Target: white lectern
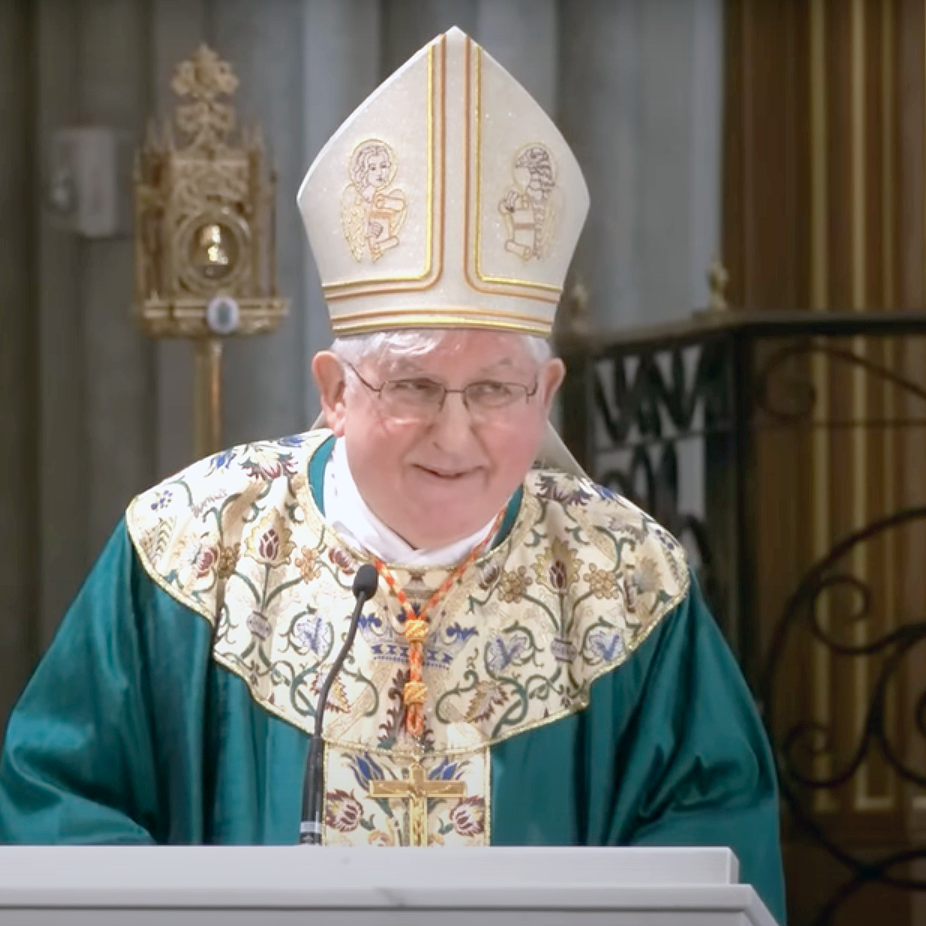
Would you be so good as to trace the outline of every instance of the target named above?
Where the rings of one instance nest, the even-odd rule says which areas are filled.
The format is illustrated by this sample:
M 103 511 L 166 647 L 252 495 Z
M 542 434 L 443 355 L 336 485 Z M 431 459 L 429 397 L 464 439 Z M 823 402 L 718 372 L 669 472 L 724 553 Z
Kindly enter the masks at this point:
M 308 847 L 6 847 L 0 848 L 0 922 L 5 926 L 221 926 L 311 924 L 397 926 L 495 926 L 600 926 L 776 926 L 752 887 L 737 883 L 738 864 L 730 850 L 715 848 L 630 849 L 560 848 L 413 849 Z

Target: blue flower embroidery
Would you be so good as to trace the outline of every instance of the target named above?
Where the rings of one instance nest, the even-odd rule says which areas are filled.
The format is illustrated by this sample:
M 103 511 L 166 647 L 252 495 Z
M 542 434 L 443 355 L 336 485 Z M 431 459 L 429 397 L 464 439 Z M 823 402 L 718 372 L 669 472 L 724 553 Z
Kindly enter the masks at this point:
M 168 506 L 172 498 L 172 492 L 169 490 L 163 490 L 158 492 L 154 500 L 151 504 L 151 510 L 160 510 Z
M 506 636 L 498 636 L 489 642 L 486 648 L 486 666 L 494 676 L 503 671 L 518 660 L 529 649 L 530 643 L 528 636 L 522 632 L 517 632 Z
M 429 780 L 456 780 L 462 772 L 466 764 L 444 757 L 437 766 L 429 771 L 428 776 Z
M 282 446 L 295 448 L 300 447 L 306 442 L 307 435 L 303 434 L 297 434 L 284 437 L 277 440 L 276 442 Z
M 612 662 L 624 652 L 624 639 L 622 634 L 616 630 L 599 627 L 588 634 L 587 645 L 590 651 L 606 663 Z
M 236 455 L 234 449 L 228 449 L 211 457 L 209 472 L 214 472 L 219 470 L 228 468 L 231 463 L 234 459 Z
M 551 501 L 556 501 L 566 505 L 583 505 L 592 498 L 591 494 L 580 487 L 571 488 L 551 475 L 541 475 L 538 480 L 537 495 L 541 498 Z
M 374 780 L 382 780 L 386 778 L 381 766 L 367 753 L 358 756 L 349 756 L 347 760 L 348 767 L 360 787 L 365 791 L 369 791 L 369 781 Z
M 293 630 L 297 642 L 317 655 L 321 656 L 330 650 L 333 638 L 333 632 L 330 622 L 326 621 L 319 615 L 311 615 L 298 619 Z
M 369 629 L 374 630 L 381 630 L 383 627 L 383 620 L 374 613 L 362 614 L 358 619 L 358 628 L 362 631 Z
M 465 644 L 468 639 L 476 635 L 477 631 L 475 627 L 463 627 L 457 622 L 444 629 L 444 634 L 449 642 L 456 642 L 459 644 Z

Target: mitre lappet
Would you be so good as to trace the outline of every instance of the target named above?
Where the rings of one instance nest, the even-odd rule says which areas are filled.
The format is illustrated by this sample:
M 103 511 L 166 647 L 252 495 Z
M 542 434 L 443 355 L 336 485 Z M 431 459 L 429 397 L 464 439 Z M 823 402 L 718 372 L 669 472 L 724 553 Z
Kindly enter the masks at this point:
M 494 59 L 457 27 L 433 39 L 374 91 L 340 127 L 316 157 L 296 197 L 319 273 L 335 337 L 399 329 L 475 327 L 550 337 L 570 262 L 588 211 L 589 194 L 578 163 L 556 126 L 530 94 Z M 550 424 L 540 455 L 546 463 L 576 472 L 580 469 Z

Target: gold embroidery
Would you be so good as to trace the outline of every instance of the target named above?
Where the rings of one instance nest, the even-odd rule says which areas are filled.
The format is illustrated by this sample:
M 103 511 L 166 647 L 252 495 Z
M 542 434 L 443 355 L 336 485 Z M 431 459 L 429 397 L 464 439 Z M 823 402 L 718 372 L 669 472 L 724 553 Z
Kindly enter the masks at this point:
M 504 249 L 526 261 L 545 258 L 549 251 L 556 225 L 556 181 L 554 163 L 550 152 L 543 144 L 536 143 L 525 146 L 516 156 L 513 167 L 515 184 L 507 190 L 499 205 L 499 209 L 505 221 L 508 233 Z
M 424 268 L 420 273 L 407 276 L 387 276 L 353 280 L 332 281 L 321 284 L 326 300 L 330 302 L 370 292 L 413 291 L 431 288 L 442 277 L 444 254 L 444 208 L 446 128 L 446 36 L 442 36 L 439 46 L 428 47 L 427 110 L 427 145 L 428 159 L 425 202 L 425 255 Z
M 482 49 L 467 38 L 465 57 L 465 106 L 468 116 L 465 124 L 464 167 L 467 207 L 464 217 L 464 257 L 468 284 L 478 291 L 499 293 L 558 302 L 562 291 L 562 286 L 531 280 L 489 275 L 482 269 L 483 197 L 482 123 L 483 119 L 482 94 Z M 471 233 L 475 241 L 471 245 Z
M 490 794 L 491 762 L 488 748 L 479 749 L 458 758 L 429 754 L 415 755 L 408 759 L 379 751 L 359 751 L 326 745 L 325 844 L 335 845 L 438 846 L 482 846 L 490 844 Z
M 623 664 L 688 592 L 687 562 L 679 544 L 637 508 L 582 479 L 538 470 L 528 475 L 521 505 L 508 538 L 478 559 L 438 609 L 423 647 L 423 681 L 427 686 L 425 752 L 429 756 L 460 758 L 585 708 L 593 681 Z M 165 592 L 216 625 L 214 659 L 246 682 L 254 699 L 271 713 L 311 733 L 320 677 L 326 672 L 346 631 L 352 607 L 351 578 L 366 556 L 329 528 L 314 503 L 306 480 L 310 459 L 331 433 L 322 430 L 282 441 L 245 445 L 196 464 L 134 500 L 127 514 L 128 528 L 144 569 Z M 404 734 L 404 690 L 408 650 L 395 600 L 382 589 L 365 607 L 358 637 L 340 678 L 325 724 L 326 742 L 341 749 L 388 755 L 393 762 L 416 755 L 417 744 Z M 401 584 L 426 597 L 446 579 L 447 570 L 390 565 Z M 525 694 L 530 676 L 550 679 L 540 696 Z M 347 780 L 337 786 L 349 796 L 352 784 Z
M 374 262 L 400 243 L 398 234 L 405 220 L 407 208 L 404 191 L 392 186 L 398 166 L 395 153 L 387 143 L 376 138 L 366 140 L 355 149 L 351 158 L 348 171 L 351 183 L 343 192 L 341 213 L 343 230 L 355 260 L 360 262 L 368 255 Z

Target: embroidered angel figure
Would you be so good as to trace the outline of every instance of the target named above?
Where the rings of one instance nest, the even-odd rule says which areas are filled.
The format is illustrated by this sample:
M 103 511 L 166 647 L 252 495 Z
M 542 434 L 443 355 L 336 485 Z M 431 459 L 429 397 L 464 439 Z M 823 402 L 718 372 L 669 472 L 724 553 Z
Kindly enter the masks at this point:
M 404 191 L 390 188 L 398 166 L 392 149 L 379 139 L 369 139 L 357 147 L 352 156 L 348 171 L 351 182 L 342 195 L 341 212 L 342 228 L 355 260 L 362 261 L 367 253 L 374 262 L 387 251 L 400 243 L 398 234 L 405 220 L 407 206 Z
M 515 185 L 509 188 L 499 204 L 499 210 L 504 218 L 508 232 L 505 249 L 526 261 L 533 258 L 542 259 L 547 255 L 555 231 L 556 211 L 556 182 L 552 157 L 545 145 L 531 144 L 522 149 L 515 160 L 513 171 Z

